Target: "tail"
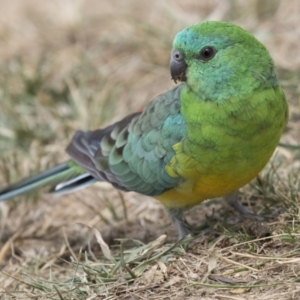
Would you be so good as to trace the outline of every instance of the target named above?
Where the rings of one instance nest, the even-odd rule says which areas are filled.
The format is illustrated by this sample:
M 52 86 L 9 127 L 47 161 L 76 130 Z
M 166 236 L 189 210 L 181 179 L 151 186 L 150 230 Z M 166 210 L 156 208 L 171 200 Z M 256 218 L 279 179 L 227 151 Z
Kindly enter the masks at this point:
M 1 190 L 0 191 L 0 201 L 4 201 L 17 196 L 32 192 L 42 187 L 49 186 L 51 193 L 66 193 L 74 191 L 82 188 L 96 182 L 96 179 L 89 174 L 85 172 L 82 168 L 72 161 L 68 161 L 50 169 L 37 175 L 21 181 L 21 182 L 11 185 Z

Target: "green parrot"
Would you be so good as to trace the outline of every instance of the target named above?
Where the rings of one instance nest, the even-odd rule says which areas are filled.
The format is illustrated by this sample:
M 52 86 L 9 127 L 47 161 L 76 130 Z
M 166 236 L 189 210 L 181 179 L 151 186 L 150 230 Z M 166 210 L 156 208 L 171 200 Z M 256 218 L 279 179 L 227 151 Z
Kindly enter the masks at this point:
M 123 191 L 133 191 L 156 198 L 164 205 L 178 228 L 179 237 L 185 236 L 188 232 L 183 219 L 183 211 L 208 199 L 222 196 L 243 214 L 251 213 L 237 201 L 238 189 L 253 179 L 267 163 L 278 143 L 287 121 L 288 108 L 285 96 L 278 82 L 273 61 L 265 47 L 252 35 L 238 26 L 227 22 L 208 21 L 190 26 L 179 32 L 175 37 L 171 54 L 170 67 L 172 80 L 182 82 L 171 90 L 158 96 L 141 112 L 134 113 L 103 129 L 85 132 L 81 131 L 76 132 L 66 151 L 72 159 L 32 178 L 23 180 L 0 191 L 0 202 L 46 185 L 52 186 L 51 191 L 56 193 L 72 191 L 99 181 L 108 181 L 116 188 Z

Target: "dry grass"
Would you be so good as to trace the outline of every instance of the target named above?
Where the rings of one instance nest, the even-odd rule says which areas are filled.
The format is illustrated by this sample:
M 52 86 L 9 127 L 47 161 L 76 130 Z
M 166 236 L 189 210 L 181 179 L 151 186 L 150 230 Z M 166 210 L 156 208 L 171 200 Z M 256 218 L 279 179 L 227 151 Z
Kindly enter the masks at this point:
M 258 213 L 267 214 L 281 207 L 286 211 L 273 220 L 260 224 L 242 222 L 216 200 L 194 209 L 187 217 L 190 223 L 208 228 L 195 237 L 176 243 L 176 231 L 168 222 L 161 206 L 152 199 L 131 193 L 123 194 L 102 183 L 80 192 L 59 198 L 48 194 L 39 194 L 0 204 L 0 260 L 1 264 L 0 283 L 1 299 L 233 299 L 300 299 L 300 247 L 300 212 L 299 150 L 280 147 L 268 166 L 255 181 L 242 189 L 243 201 Z M 300 33 L 299 26 L 300 4 L 298 0 L 204 1 L 118 1 L 74 0 L 58 1 L 18 0 L 13 1 L 3 0 L 0 4 L 1 11 L 0 20 L 0 140 L 0 184 L 4 185 L 66 159 L 64 149 L 76 129 L 90 129 L 100 127 L 142 107 L 156 95 L 172 87 L 168 67 L 170 48 L 175 33 L 187 25 L 204 20 L 226 20 L 238 23 L 255 34 L 269 49 L 276 62 L 278 73 L 290 103 L 290 121 L 281 141 L 294 145 L 300 142 L 300 89 Z

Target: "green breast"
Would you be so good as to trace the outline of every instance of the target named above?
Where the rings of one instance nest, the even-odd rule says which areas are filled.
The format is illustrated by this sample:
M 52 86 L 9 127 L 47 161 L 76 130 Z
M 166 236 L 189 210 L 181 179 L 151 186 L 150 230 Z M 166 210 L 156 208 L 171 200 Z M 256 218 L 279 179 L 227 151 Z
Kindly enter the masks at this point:
M 251 97 L 244 99 L 232 98 L 221 105 L 212 101 L 201 101 L 191 91 L 183 90 L 181 112 L 186 121 L 187 135 L 185 139 L 174 147 L 175 155 L 166 169 L 171 176 L 179 176 L 196 182 L 191 192 L 196 193 L 214 193 L 218 196 L 228 192 L 228 188 L 233 191 L 251 180 L 266 164 L 277 145 L 287 120 L 287 104 L 281 88 L 277 87 L 253 93 Z

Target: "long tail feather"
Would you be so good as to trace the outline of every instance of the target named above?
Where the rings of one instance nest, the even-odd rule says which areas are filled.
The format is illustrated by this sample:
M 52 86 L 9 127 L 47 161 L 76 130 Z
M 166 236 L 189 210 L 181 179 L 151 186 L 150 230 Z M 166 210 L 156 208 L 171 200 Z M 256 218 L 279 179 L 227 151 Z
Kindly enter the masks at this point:
M 0 201 L 4 201 L 17 196 L 28 193 L 35 190 L 46 186 L 50 186 L 50 192 L 57 193 L 66 193 L 77 190 L 93 183 L 97 180 L 90 175 L 91 174 L 86 173 L 77 165 L 70 161 L 61 164 L 37 175 L 21 181 L 19 183 L 13 184 L 1 190 L 0 191 Z

